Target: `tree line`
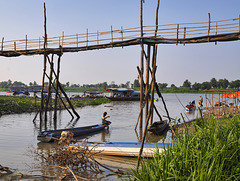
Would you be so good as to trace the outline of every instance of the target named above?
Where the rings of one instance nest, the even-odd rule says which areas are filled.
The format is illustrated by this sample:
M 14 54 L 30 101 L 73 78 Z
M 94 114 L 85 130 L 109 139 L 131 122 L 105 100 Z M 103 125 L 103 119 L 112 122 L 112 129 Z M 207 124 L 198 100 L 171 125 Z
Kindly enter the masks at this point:
M 170 91 L 174 92 L 183 91 L 195 91 L 195 92 L 204 90 L 217 89 L 239 89 L 240 85 L 240 80 L 228 81 L 226 78 L 217 80 L 216 78 L 212 78 L 210 81 L 206 81 L 201 83 L 196 82 L 192 84 L 188 79 L 183 82 L 182 86 L 177 87 L 176 85 L 172 84 L 164 83 L 158 83 L 159 88 L 164 91 Z M 84 85 L 76 84 L 72 84 L 69 82 L 65 83 L 67 84 L 62 84 L 62 87 L 66 89 L 77 89 L 79 88 L 84 89 L 88 89 L 105 90 L 109 88 L 132 88 L 136 90 L 140 90 L 140 83 L 138 79 L 135 79 L 132 84 L 129 80 L 125 83 L 117 84 L 113 81 L 109 84 L 106 82 L 94 84 L 82 84 Z M 7 80 L 9 81 L 4 81 L 0 82 L 0 88 L 4 89 L 8 89 L 12 87 L 24 87 L 28 86 L 24 83 L 20 81 L 15 81 Z M 29 86 L 33 86 L 38 85 L 36 81 L 34 81 L 29 83 Z M 47 81 L 45 84 L 48 85 Z
M 226 78 L 217 80 L 216 78 L 212 78 L 210 81 L 206 81 L 201 83 L 198 83 L 196 82 L 192 84 L 188 79 L 183 82 L 182 86 L 178 87 L 173 84 L 169 85 L 171 86 L 169 88 L 167 83 L 160 83 L 158 84 L 160 89 L 162 90 L 167 89 L 177 90 L 180 89 L 188 90 L 199 91 L 203 90 L 218 89 L 239 89 L 240 85 L 240 80 L 228 81 Z

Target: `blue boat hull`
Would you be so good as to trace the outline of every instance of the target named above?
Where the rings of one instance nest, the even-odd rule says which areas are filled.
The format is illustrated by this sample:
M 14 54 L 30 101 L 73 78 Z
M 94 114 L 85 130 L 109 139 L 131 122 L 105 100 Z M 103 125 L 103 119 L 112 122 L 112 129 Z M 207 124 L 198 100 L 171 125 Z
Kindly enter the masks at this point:
M 79 127 L 66 129 L 62 129 L 46 131 L 40 132 L 37 137 L 38 140 L 42 142 L 49 142 L 53 141 L 61 136 L 62 131 L 70 131 L 72 132 L 74 137 L 79 136 L 87 135 L 93 133 L 98 132 L 104 130 L 105 126 L 100 124 L 96 124 L 98 125 L 94 125 L 83 127 Z

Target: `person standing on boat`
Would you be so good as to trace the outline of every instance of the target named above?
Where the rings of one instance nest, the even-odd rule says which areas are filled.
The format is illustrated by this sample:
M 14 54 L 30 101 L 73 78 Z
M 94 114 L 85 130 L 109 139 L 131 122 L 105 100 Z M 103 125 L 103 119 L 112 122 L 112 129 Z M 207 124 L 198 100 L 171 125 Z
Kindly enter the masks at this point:
M 107 116 L 107 112 L 104 112 L 102 116 L 101 117 L 101 124 L 105 126 L 106 128 L 107 126 L 107 131 L 109 129 L 109 125 L 111 122 L 106 120 L 106 118 L 110 117 L 111 116 Z
M 199 106 L 202 107 L 203 106 L 202 102 L 203 104 L 203 98 L 200 94 Z

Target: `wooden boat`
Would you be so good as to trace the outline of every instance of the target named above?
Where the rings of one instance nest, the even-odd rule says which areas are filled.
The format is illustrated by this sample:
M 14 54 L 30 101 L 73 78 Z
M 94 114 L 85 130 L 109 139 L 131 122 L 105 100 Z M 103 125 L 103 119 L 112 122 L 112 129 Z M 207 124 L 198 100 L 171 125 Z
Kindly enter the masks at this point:
M 107 98 L 113 101 L 139 101 L 140 99 L 140 94 L 139 92 L 135 92 L 133 89 L 121 88 L 109 88 L 111 89 L 107 89 L 107 91 L 111 91 L 111 95 L 109 96 L 107 96 Z
M 88 149 L 91 153 L 93 153 L 97 155 L 118 156 L 131 157 L 137 157 L 139 154 L 141 143 L 139 142 L 116 142 L 98 143 L 91 142 L 87 143 L 80 143 L 72 145 L 69 146 L 69 149 L 77 151 L 78 150 L 84 149 Z M 166 148 L 164 147 L 171 146 L 171 144 L 169 143 L 144 143 L 144 146 L 142 156 L 145 157 L 152 157 L 156 152 L 158 148 L 159 153 L 161 153 Z
M 167 120 L 162 120 L 164 121 L 158 121 L 153 123 L 148 129 L 148 131 L 158 135 L 164 134 L 162 133 L 169 128 L 169 123 L 168 125 Z
M 42 142 L 49 142 L 53 141 L 57 139 L 61 136 L 62 131 L 70 131 L 72 132 L 74 137 L 79 136 L 87 135 L 93 133 L 98 132 L 104 130 L 105 126 L 100 124 L 95 124 L 97 125 L 94 125 L 82 127 L 71 128 L 65 129 L 52 130 L 40 132 L 37 137 L 38 140 Z M 110 122 L 109 124 L 111 124 Z

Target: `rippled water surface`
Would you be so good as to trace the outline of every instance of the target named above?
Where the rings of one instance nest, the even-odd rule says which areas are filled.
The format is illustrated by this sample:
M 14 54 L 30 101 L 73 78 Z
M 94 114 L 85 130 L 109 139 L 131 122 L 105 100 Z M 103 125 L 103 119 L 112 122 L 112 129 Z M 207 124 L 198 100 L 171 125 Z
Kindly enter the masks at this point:
M 111 125 L 109 131 L 105 131 L 92 135 L 88 137 L 89 141 L 100 142 L 118 141 L 129 142 L 138 142 L 141 135 L 140 134 L 138 128 L 136 133 L 134 129 L 139 112 L 139 102 L 111 102 L 111 103 L 95 106 L 87 106 L 82 108 L 78 108 L 77 111 L 81 118 L 78 120 L 71 120 L 71 116 L 65 111 L 58 112 L 58 120 L 55 126 L 52 121 L 49 121 L 47 125 L 40 128 L 43 130 L 48 129 L 84 126 L 100 123 L 100 118 L 103 112 L 107 111 L 110 116 Z M 32 165 L 36 163 L 33 157 L 29 157 L 29 149 L 32 147 L 42 149 L 47 149 L 48 146 L 39 144 L 37 140 L 37 135 L 40 130 L 39 116 L 34 125 L 33 120 L 35 113 L 28 114 L 23 114 L 5 115 L 0 118 L 0 164 L 17 170 L 21 172 L 27 172 L 31 169 Z M 184 106 L 194 99 L 197 103 L 199 99 L 199 94 L 163 94 L 171 118 L 180 118 L 180 112 L 185 116 L 186 121 L 196 117 L 197 113 L 195 112 L 186 116 L 184 112 Z M 147 142 L 171 142 L 171 134 L 169 131 L 166 136 L 161 137 L 147 136 Z M 167 115 L 165 111 L 162 103 L 159 99 L 155 104 L 161 115 Z M 158 121 L 160 119 L 154 114 L 154 121 Z M 53 117 L 51 111 L 49 114 L 49 118 Z

